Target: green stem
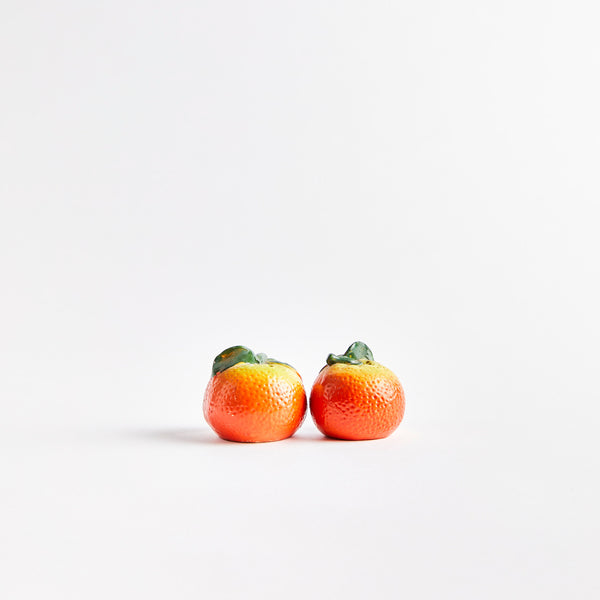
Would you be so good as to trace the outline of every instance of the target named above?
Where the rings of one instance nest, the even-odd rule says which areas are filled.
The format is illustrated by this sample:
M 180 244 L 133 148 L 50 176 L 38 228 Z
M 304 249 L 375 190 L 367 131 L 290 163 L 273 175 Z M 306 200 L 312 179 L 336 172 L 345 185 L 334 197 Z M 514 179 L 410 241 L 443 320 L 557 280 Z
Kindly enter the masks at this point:
M 212 375 L 214 376 L 218 373 L 222 372 L 238 363 L 243 362 L 250 364 L 281 364 L 293 368 L 289 364 L 270 358 L 265 353 L 260 353 L 256 354 L 248 348 L 243 346 L 233 346 L 223 351 L 214 359 L 212 369 Z
M 213 376 L 231 367 L 240 362 L 244 362 L 252 364 L 258 364 L 260 361 L 253 351 L 246 347 L 242 346 L 233 346 L 223 351 L 213 360 L 212 373 Z
M 342 355 L 329 354 L 326 361 L 328 365 L 339 364 L 345 364 L 358 365 L 374 360 L 373 354 L 369 347 L 364 342 L 357 341 L 350 345 L 346 352 Z

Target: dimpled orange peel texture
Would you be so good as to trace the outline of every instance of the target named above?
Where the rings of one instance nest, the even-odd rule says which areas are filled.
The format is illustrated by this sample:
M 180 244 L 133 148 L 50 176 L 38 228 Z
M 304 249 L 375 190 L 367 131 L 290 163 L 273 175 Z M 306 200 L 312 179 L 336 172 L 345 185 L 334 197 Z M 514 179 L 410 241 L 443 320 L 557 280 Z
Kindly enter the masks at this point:
M 374 361 L 371 350 L 363 342 L 354 342 L 343 355 L 330 354 L 327 359 L 327 364 L 320 372 L 312 388 L 310 399 L 310 408 L 315 424 L 324 435 L 334 438 L 349 440 L 363 440 L 385 438 L 397 429 L 404 415 L 405 405 L 404 391 L 399 380 L 391 370 Z
M 217 356 L 213 364 L 213 374 L 205 392 L 203 405 L 205 420 L 222 439 L 239 442 L 267 442 L 281 440 L 292 436 L 300 426 L 306 414 L 307 402 L 305 390 L 300 376 L 294 368 L 287 364 L 268 358 L 263 354 L 255 354 L 250 350 L 242 346 L 235 346 L 226 350 Z

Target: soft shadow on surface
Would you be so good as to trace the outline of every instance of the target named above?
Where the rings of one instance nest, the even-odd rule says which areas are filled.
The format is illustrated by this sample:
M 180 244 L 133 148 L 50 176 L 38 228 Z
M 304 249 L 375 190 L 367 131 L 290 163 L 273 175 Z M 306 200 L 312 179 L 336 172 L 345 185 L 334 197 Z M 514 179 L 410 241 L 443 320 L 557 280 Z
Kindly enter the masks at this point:
M 228 441 L 221 439 L 212 430 L 197 428 L 166 428 L 162 429 L 136 429 L 121 431 L 118 436 L 123 439 L 152 442 L 159 442 L 182 445 L 236 445 L 240 446 L 249 445 L 256 445 Z M 316 431 L 300 431 L 290 438 L 276 442 L 269 442 L 265 445 L 276 443 L 292 443 L 321 442 L 349 444 L 363 444 L 380 442 L 380 440 L 367 440 L 357 441 L 341 440 L 327 437 Z
M 162 442 L 171 444 L 202 445 L 214 445 L 233 444 L 241 446 L 248 445 L 256 445 L 252 443 L 243 443 L 233 442 L 221 439 L 212 431 L 206 429 L 180 428 L 167 428 L 163 429 L 138 429 L 128 430 L 120 432 L 119 437 L 125 438 L 130 440 Z M 278 443 L 317 442 L 338 442 L 340 441 L 323 436 L 320 432 L 310 432 L 300 432 L 289 438 L 276 442 L 267 442 L 266 444 Z
M 391 440 L 397 443 L 412 439 L 416 437 L 413 431 L 403 428 L 394 432 L 389 436 L 384 438 L 361 440 L 348 440 L 328 437 L 315 430 L 311 430 L 305 431 L 301 430 L 291 438 L 288 441 L 307 442 L 329 442 L 341 444 L 380 444 L 389 442 Z
M 341 441 L 331 438 L 327 437 L 317 431 L 313 432 L 301 432 L 297 433 L 286 441 L 299 442 L 332 442 Z
M 214 432 L 203 429 L 172 428 L 168 429 L 140 429 L 123 432 L 123 437 L 145 441 L 163 442 L 173 444 L 216 445 L 228 443 L 217 436 Z

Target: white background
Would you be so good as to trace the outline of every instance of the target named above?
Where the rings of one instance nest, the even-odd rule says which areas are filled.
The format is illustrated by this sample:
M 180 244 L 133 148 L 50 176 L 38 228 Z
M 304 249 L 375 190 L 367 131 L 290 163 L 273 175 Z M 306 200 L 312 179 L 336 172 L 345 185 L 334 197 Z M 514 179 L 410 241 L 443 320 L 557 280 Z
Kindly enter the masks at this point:
M 0 597 L 10 599 L 368 598 L 453 599 L 598 598 L 599 318 L 600 12 L 593 1 L 330 2 L 326 1 L 104 2 L 5 0 L 0 4 L 0 404 Z M 274 444 L 242 445 L 219 441 L 202 420 L 201 401 L 213 357 L 229 345 L 243 344 L 296 365 L 309 388 L 329 352 L 342 352 L 356 338 L 369 343 L 378 360 L 398 373 L 407 394 L 406 418 L 394 436 L 378 442 L 333 442 L 320 437 L 309 418 L 294 439 Z

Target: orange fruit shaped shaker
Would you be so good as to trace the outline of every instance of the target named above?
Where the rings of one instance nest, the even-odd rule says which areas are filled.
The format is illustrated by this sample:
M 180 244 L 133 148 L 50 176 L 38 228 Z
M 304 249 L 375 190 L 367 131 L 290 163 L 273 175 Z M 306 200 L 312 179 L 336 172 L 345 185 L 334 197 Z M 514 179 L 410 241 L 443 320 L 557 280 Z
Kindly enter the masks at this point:
M 310 408 L 315 424 L 324 435 L 334 438 L 348 440 L 367 440 L 387 437 L 398 427 L 404 415 L 405 405 L 405 397 L 401 383 L 393 372 L 379 363 L 375 362 L 370 348 L 362 342 L 354 342 L 343 355 L 330 354 L 327 359 L 327 364 L 320 372 L 312 388 L 310 399 Z
M 214 359 L 211 377 L 204 396 L 203 407 L 205 419 L 215 432 L 223 439 L 238 442 L 267 442 L 281 440 L 292 436 L 300 426 L 306 414 L 307 402 L 306 394 L 301 377 L 295 369 L 288 364 L 269 358 L 264 354 L 256 354 L 251 350 L 243 346 L 235 346 L 225 350 Z

